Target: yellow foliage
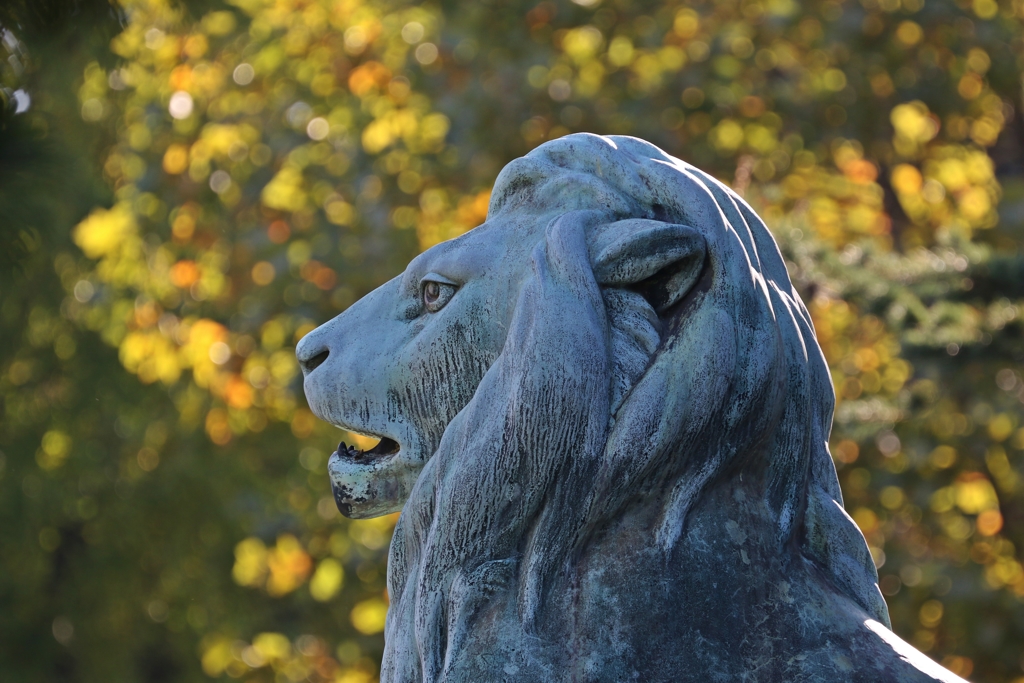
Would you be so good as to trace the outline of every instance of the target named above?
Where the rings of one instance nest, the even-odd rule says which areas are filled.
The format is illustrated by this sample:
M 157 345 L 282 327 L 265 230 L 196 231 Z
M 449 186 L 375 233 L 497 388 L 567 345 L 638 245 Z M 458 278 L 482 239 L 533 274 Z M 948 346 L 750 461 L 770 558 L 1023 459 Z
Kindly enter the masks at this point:
M 597 28 L 588 25 L 568 30 L 562 40 L 562 49 L 578 64 L 583 64 L 595 57 L 603 42 L 603 36 Z
M 41 442 L 41 447 L 36 456 L 37 462 L 43 470 L 53 470 L 58 468 L 63 464 L 70 452 L 72 441 L 69 435 L 59 430 L 50 430 L 45 433 Z
M 284 385 L 297 375 L 299 370 L 297 362 L 293 353 L 290 350 L 286 351 L 277 351 L 271 355 L 268 363 L 270 370 L 271 376 L 277 384 Z
M 1012 434 L 1015 425 L 1012 416 L 1006 413 L 1000 413 L 993 417 L 988 424 L 988 432 L 992 439 L 999 442 L 1006 440 Z
M 384 631 L 387 609 L 387 605 L 383 600 L 375 598 L 363 601 L 355 605 L 350 615 L 351 624 L 361 633 L 368 635 L 373 635 Z
M 940 445 L 933 450 L 929 457 L 931 464 L 938 468 L 942 469 L 950 467 L 955 463 L 957 456 L 956 450 L 948 445 Z
M 278 537 L 275 547 L 268 552 L 266 561 L 270 574 L 267 580 L 266 587 L 268 594 L 275 596 L 282 596 L 298 588 L 308 577 L 312 564 L 312 560 L 295 537 L 289 534 L 285 534 Z
M 978 514 L 986 510 L 998 508 L 999 502 L 995 490 L 989 481 L 979 474 L 962 475 L 954 485 L 954 492 L 956 504 L 965 514 Z
M 339 673 L 334 683 L 370 683 L 374 680 L 373 676 L 365 671 L 355 669 L 351 669 Z
M 232 571 L 233 578 L 239 585 L 252 587 L 261 585 L 266 575 L 268 567 L 267 562 L 267 549 L 263 542 L 257 538 L 251 537 L 245 539 L 235 546 L 235 561 Z
M 915 101 L 904 104 L 897 104 L 893 109 L 889 119 L 896 130 L 896 134 L 917 142 L 929 142 L 939 131 L 939 125 L 924 102 Z
M 171 267 L 170 272 L 170 277 L 171 281 L 176 287 L 183 288 L 189 288 L 199 280 L 201 275 L 200 269 L 194 261 L 185 259 L 178 262 Z
M 854 520 L 863 533 L 868 534 L 875 530 L 878 526 L 879 522 L 876 513 L 869 509 L 864 507 L 856 509 L 852 515 Z
M 709 132 L 709 139 L 716 148 L 724 152 L 729 152 L 737 150 L 742 144 L 744 140 L 744 132 L 742 127 L 736 122 L 730 119 L 726 119 L 721 122 L 713 129 Z
M 980 534 L 987 536 L 993 536 L 1001 530 L 1003 525 L 1003 518 L 1001 514 L 998 510 L 991 509 L 983 511 L 979 514 L 976 520 L 976 526 Z
M 88 257 L 96 259 L 104 257 L 118 249 L 125 239 L 135 234 L 137 229 L 134 215 L 128 203 L 120 202 L 110 209 L 96 209 L 85 219 L 74 228 L 72 235 L 74 241 Z
M 212 320 L 200 319 L 183 326 L 181 333 L 184 340 L 179 356 L 184 367 L 192 366 L 194 382 L 201 387 L 218 387 L 217 379 L 222 373 L 216 360 L 220 359 L 217 353 L 211 354 L 216 346 L 217 352 L 222 352 L 228 340 L 228 332 L 226 327 Z
M 959 195 L 959 208 L 967 219 L 973 222 L 978 222 L 988 214 L 992 207 L 992 202 L 987 192 L 983 188 L 973 187 Z
M 609 46 L 607 56 L 609 63 L 617 67 L 627 66 L 632 62 L 634 53 L 634 48 L 632 43 L 628 37 L 620 36 L 614 37 Z
M 264 324 L 261 334 L 261 339 L 263 347 L 269 351 L 276 351 L 281 347 L 285 339 L 285 331 L 284 326 L 280 320 L 271 320 Z
M 920 42 L 923 36 L 923 31 L 920 25 L 912 21 L 907 20 L 900 23 L 896 30 L 896 36 L 898 40 L 906 46 L 912 46 Z
M 914 194 L 920 191 L 923 184 L 922 176 L 919 170 L 910 164 L 899 164 L 893 168 L 892 173 L 891 182 L 894 189 L 901 194 Z
M 233 431 L 228 418 L 228 414 L 223 408 L 214 408 L 208 412 L 205 422 L 205 430 L 213 443 L 221 446 L 225 445 L 231 441 L 233 435 Z
M 251 275 L 253 282 L 261 286 L 269 285 L 274 279 L 276 275 L 276 270 L 272 264 L 266 261 L 260 261 L 255 264 L 251 271 Z
M 930 504 L 931 509 L 938 513 L 942 513 L 947 512 L 953 508 L 955 499 L 954 487 L 942 487 L 934 492 L 931 497 Z
M 220 637 L 211 639 L 203 644 L 201 659 L 202 670 L 209 676 L 216 677 L 221 675 L 235 659 L 232 649 L 232 640 L 227 638 Z
M 310 592 L 313 598 L 322 602 L 326 602 L 335 596 L 341 589 L 344 577 L 344 571 L 341 564 L 333 558 L 327 558 L 320 562 L 310 581 Z
M 44 434 L 41 445 L 44 452 L 49 456 L 56 458 L 65 458 L 70 450 L 71 440 L 70 436 L 59 430 L 50 430 Z
M 944 611 L 942 603 L 937 600 L 932 599 L 925 602 L 920 609 L 919 614 L 920 620 L 922 625 L 927 628 L 933 628 L 937 626 L 943 615 Z
M 244 410 L 252 406 L 254 397 L 253 388 L 248 382 L 237 375 L 230 375 L 227 379 L 224 390 L 224 397 L 229 407 L 240 410 Z
M 435 113 L 424 116 L 420 125 L 420 136 L 419 141 L 422 151 L 438 151 L 439 146 L 443 144 L 444 139 L 448 132 L 450 127 L 450 121 L 445 115 L 438 113 Z
M 374 61 L 369 61 L 352 70 L 349 76 L 348 85 L 353 94 L 362 97 L 370 94 L 372 90 L 386 86 L 391 77 L 391 71 L 381 63 Z
M 185 146 L 178 144 L 171 144 L 167 149 L 163 158 L 163 167 L 166 172 L 173 175 L 181 174 L 188 168 L 188 151 Z
M 298 211 L 304 208 L 308 202 L 301 170 L 292 165 L 285 165 L 281 169 L 262 190 L 261 197 L 263 204 L 270 208 L 286 211 Z
M 165 337 L 157 330 L 141 330 L 128 333 L 121 343 L 119 354 L 122 363 L 126 369 L 135 374 L 145 383 L 151 383 L 159 380 L 168 385 L 172 384 L 180 377 L 182 365 L 177 348 L 173 342 Z
M 474 227 L 483 223 L 486 219 L 489 207 L 490 194 L 490 190 L 485 190 L 472 196 L 465 197 L 459 200 L 455 215 L 456 221 L 467 229 Z
M 761 153 L 765 154 L 769 153 L 778 146 L 778 141 L 776 133 L 769 127 L 757 124 L 747 125 L 744 130 L 747 142 L 751 148 Z
M 287 659 L 290 655 L 292 650 L 290 641 L 284 635 L 277 633 L 267 632 L 258 634 L 253 640 L 252 645 L 254 649 L 258 652 L 264 661 L 271 662 Z
M 328 219 L 332 224 L 344 226 L 351 224 L 355 216 L 353 206 L 337 195 L 333 195 L 328 197 L 324 204 L 324 209 Z
M 673 24 L 673 30 L 682 38 L 691 38 L 696 34 L 699 28 L 699 15 L 692 9 L 680 9 L 675 16 Z
M 241 133 L 240 128 L 234 125 L 214 124 L 207 124 L 203 129 L 199 139 L 192 147 L 190 153 L 192 160 L 208 160 L 212 158 L 226 159 L 235 149 L 246 145 Z
M 891 510 L 895 510 L 901 507 L 905 500 L 905 495 L 900 487 L 892 486 L 888 486 L 881 491 L 880 500 L 883 506 Z
M 217 36 L 229 34 L 234 28 L 236 24 L 234 14 L 227 11 L 214 11 L 204 16 L 201 23 L 204 29 L 208 34 Z
M 974 12 L 980 19 L 991 19 L 999 12 L 999 6 L 995 0 L 973 0 L 971 5 Z

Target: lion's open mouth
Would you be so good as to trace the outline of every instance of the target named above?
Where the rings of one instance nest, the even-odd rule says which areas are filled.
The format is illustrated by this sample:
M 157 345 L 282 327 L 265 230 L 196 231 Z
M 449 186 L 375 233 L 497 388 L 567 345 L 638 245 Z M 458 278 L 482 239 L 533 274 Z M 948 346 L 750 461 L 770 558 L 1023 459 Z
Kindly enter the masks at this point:
M 399 444 L 395 441 L 386 437 L 380 437 L 380 441 L 375 446 L 368 450 L 362 450 L 354 446 L 349 446 L 343 441 L 339 443 L 337 454 L 341 457 L 349 458 L 356 461 L 365 460 L 396 454 L 400 449 Z

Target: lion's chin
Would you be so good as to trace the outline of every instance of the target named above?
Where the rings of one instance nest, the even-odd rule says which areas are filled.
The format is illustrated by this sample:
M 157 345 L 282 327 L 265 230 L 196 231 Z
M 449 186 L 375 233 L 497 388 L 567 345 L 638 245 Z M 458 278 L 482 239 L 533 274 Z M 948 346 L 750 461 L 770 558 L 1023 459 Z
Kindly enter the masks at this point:
M 334 497 L 339 511 L 347 517 L 355 519 L 373 518 L 400 511 L 407 499 L 422 467 L 422 463 L 412 462 L 404 456 L 398 443 L 388 438 L 383 438 L 374 448 L 364 451 L 341 444 L 338 451 L 332 454 L 328 463 L 328 472 Z

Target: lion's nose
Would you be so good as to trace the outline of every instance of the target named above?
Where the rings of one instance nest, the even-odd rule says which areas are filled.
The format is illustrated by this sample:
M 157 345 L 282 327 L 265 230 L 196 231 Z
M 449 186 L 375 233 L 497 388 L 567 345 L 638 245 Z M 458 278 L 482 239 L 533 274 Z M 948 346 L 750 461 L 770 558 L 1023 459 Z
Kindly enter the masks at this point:
M 323 363 L 329 357 L 329 351 L 325 349 L 311 358 L 307 361 L 301 363 L 305 374 L 309 374 L 317 367 Z
M 303 338 L 296 347 L 296 356 L 305 377 L 326 361 L 330 352 L 326 345 L 311 334 Z

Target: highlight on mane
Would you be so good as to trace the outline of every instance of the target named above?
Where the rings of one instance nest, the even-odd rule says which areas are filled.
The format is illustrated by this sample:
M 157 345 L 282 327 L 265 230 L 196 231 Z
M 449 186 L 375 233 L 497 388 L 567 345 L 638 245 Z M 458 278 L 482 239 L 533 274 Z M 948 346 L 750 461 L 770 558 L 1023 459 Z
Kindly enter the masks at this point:
M 635 218 L 698 227 L 708 244 L 710 276 L 732 318 L 735 339 L 717 341 L 736 344 L 735 374 L 727 387 L 698 408 L 703 417 L 657 434 L 657 442 L 638 458 L 630 429 L 611 430 L 599 467 L 585 522 L 587 533 L 617 513 L 652 478 L 678 480 L 675 504 L 666 510 L 659 541 L 670 547 L 684 531 L 686 514 L 707 487 L 748 460 L 766 459 L 771 508 L 775 513 L 780 548 L 792 541 L 869 614 L 888 626 L 888 611 L 877 585 L 877 573 L 863 537 L 845 510 L 827 442 L 834 406 L 834 394 L 828 369 L 815 337 L 809 313 L 792 284 L 779 249 L 766 226 L 744 200 L 720 181 L 646 142 L 632 137 L 575 134 L 546 143 L 505 167 L 493 187 L 488 219 L 530 204 L 557 206 L 569 211 L 600 211 L 606 225 Z M 611 326 L 615 369 L 611 405 L 620 422 L 629 423 L 630 391 L 645 372 L 657 367 L 662 326 L 673 324 L 654 315 L 652 304 L 632 289 L 605 287 L 603 291 Z M 738 424 L 769 405 L 782 405 L 780 414 L 763 416 L 727 439 L 712 438 L 711 431 Z M 764 356 L 760 341 L 778 349 L 773 368 L 751 368 L 751 359 Z M 693 406 L 681 413 L 697 419 Z M 681 361 L 668 353 L 663 361 Z

